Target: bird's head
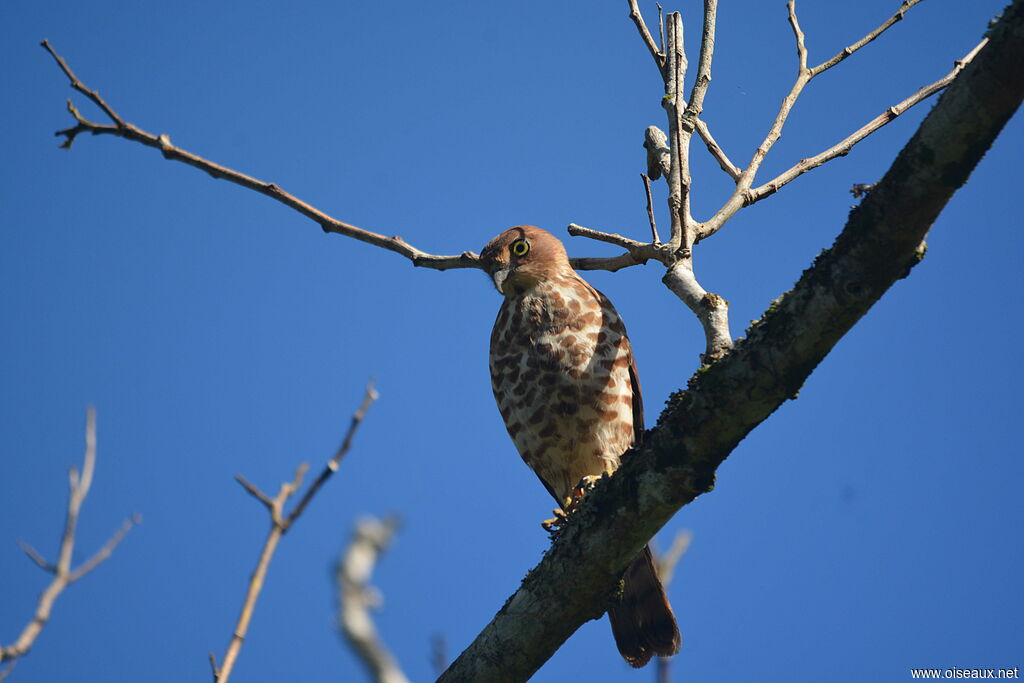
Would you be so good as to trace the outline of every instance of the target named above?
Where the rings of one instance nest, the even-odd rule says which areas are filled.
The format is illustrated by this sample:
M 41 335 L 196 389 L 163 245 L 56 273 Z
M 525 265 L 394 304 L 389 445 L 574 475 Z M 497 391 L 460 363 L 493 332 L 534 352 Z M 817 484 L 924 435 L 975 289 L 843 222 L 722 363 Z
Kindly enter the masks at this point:
M 571 269 L 566 251 L 562 243 L 550 233 L 537 227 L 524 225 L 511 228 L 501 233 L 490 241 L 481 252 L 480 258 L 483 268 L 491 277 L 498 291 L 508 297 L 528 291 L 544 280 Z

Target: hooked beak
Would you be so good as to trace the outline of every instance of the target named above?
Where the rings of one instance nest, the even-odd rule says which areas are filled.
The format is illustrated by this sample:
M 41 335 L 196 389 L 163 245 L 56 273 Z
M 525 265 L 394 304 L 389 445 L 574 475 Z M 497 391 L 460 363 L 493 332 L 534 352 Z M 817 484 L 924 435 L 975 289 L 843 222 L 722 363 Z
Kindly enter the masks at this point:
M 491 274 L 494 284 L 499 293 L 505 294 L 503 290 L 503 286 L 509 274 L 510 270 L 511 269 L 507 266 L 497 269 Z

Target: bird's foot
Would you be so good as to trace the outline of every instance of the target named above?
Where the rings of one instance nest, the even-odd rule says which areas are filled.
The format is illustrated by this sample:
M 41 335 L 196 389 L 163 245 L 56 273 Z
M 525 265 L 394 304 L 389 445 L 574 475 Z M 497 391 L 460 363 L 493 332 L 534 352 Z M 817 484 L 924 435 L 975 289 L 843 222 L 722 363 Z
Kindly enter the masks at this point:
M 600 477 L 592 475 L 585 475 L 577 484 L 563 503 L 562 507 L 553 509 L 554 517 L 543 521 L 540 525 L 554 538 L 565 527 L 570 517 L 578 508 L 584 496 L 589 492 Z
M 541 522 L 542 528 L 551 535 L 552 538 L 555 538 L 568 521 L 568 514 L 561 508 L 555 508 L 553 511 L 554 517 Z

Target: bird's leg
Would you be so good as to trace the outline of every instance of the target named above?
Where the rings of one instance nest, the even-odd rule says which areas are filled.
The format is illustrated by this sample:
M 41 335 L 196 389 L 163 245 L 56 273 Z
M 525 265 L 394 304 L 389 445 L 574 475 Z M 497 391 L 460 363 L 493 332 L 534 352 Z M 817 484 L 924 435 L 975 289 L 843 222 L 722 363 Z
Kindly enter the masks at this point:
M 582 499 L 593 487 L 600 476 L 592 475 L 585 475 L 572 490 L 571 494 L 567 496 L 561 507 L 553 510 L 554 517 L 543 521 L 542 526 L 552 537 L 556 536 L 561 529 L 565 527 L 570 515 L 577 510 Z

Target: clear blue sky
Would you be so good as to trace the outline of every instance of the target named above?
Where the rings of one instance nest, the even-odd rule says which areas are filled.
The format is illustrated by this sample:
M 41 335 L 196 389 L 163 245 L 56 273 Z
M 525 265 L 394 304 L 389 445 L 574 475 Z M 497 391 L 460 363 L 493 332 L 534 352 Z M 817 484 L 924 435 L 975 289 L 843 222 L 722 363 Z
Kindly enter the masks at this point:
M 100 451 L 95 483 L 80 520 L 79 557 L 89 554 L 132 512 L 146 518 L 103 567 L 65 592 L 35 648 L 9 679 L 13 682 L 207 681 L 207 652 L 224 652 L 267 523 L 264 510 L 232 481 L 237 471 L 271 491 L 304 460 L 317 469 L 332 453 L 371 374 L 381 393 L 342 468 L 280 546 L 233 681 L 359 681 L 364 675 L 333 632 L 334 592 L 327 573 L 359 514 L 401 513 L 406 525 L 374 577 L 386 600 L 377 625 L 413 680 L 430 679 L 430 638 L 443 633 L 453 657 L 473 639 L 548 546 L 540 525 L 552 502 L 508 440 L 490 393 L 486 345 L 500 297 L 478 271 L 420 271 L 395 254 L 331 235 L 284 207 L 120 139 L 80 137 L 71 153 L 58 149 L 54 131 L 69 125 L 67 81 L 37 43 L 45 36 L 126 119 L 198 153 L 286 188 L 335 216 L 442 254 L 477 249 L 506 226 L 530 222 L 562 234 L 570 221 L 642 238 L 647 230 L 642 191 L 643 129 L 662 122 L 660 81 L 621 3 L 359 3 L 41 2 L 0 5 L 0 164 L 0 606 L 0 641 L 11 643 L 29 618 L 47 578 L 18 551 L 19 537 L 53 557 L 64 516 L 67 466 L 80 462 L 85 405 L 98 406 Z M 695 538 L 669 591 L 685 637 L 674 671 L 678 681 L 864 681 L 909 679 L 909 668 L 1024 666 L 1020 401 L 1021 216 L 1018 173 L 1024 146 L 1024 122 L 1018 114 L 936 224 L 926 260 L 888 293 L 812 375 L 801 393 L 747 438 L 720 469 L 717 489 L 679 512 L 659 538 L 690 528 Z M 842 227 L 851 204 L 850 185 L 877 181 L 932 103 L 913 110 L 843 158 L 741 214 L 696 252 L 702 284 L 730 300 L 734 336 L 790 285 Z M 945 71 L 977 42 L 1003 0 L 927 0 L 875 44 L 811 84 L 760 175 L 763 179 L 824 148 Z M 796 58 L 783 0 L 722 2 L 715 65 L 704 118 L 737 164 L 749 160 L 793 78 Z M 586 276 L 615 302 L 630 328 L 652 424 L 665 398 L 695 370 L 704 338 L 693 316 L 661 285 L 659 266 Z M 619 659 L 605 620 L 583 626 L 534 678 L 538 681 L 652 681 L 653 670 L 633 672 Z M 800 3 L 812 61 L 822 61 L 878 24 L 898 6 L 897 0 Z M 694 148 L 694 213 L 706 218 L 725 197 L 730 182 L 699 146 Z M 682 8 L 691 51 L 699 44 L 699 2 L 686 0 Z M 609 254 L 613 248 L 572 239 L 571 255 Z M 75 95 L 84 113 L 101 114 Z

